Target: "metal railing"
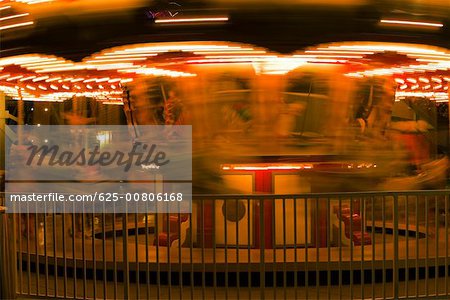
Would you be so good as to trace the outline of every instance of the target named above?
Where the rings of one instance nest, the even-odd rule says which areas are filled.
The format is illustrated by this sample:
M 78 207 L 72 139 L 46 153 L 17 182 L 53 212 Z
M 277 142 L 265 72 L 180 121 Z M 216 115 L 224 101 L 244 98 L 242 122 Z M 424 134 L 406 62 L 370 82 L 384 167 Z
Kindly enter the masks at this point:
M 314 299 L 318 298 L 339 299 L 449 297 L 449 212 L 450 190 L 383 192 L 287 195 L 195 195 L 192 214 L 165 214 L 27 214 L 1 215 L 1 289 L 20 296 L 74 298 L 139 298 L 150 299 L 161 298 L 216 299 L 281 298 Z M 17 268 L 9 268 L 16 274 L 8 275 L 8 268 L 16 261 Z

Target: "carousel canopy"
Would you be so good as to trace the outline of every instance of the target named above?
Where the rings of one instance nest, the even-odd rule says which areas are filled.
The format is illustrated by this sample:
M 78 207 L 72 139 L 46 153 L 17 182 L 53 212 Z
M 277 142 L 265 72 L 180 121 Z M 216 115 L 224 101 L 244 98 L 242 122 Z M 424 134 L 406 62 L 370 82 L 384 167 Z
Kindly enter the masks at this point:
M 93 54 L 77 62 L 53 55 L 33 54 L 20 55 L 0 58 L 0 88 L 8 95 L 17 99 L 34 100 L 60 101 L 76 96 L 92 97 L 104 101 L 120 101 L 122 97 L 122 86 L 138 77 L 147 76 L 196 77 L 201 70 L 197 67 L 202 65 L 225 66 L 229 67 L 247 65 L 253 68 L 255 74 L 284 75 L 304 67 L 312 68 L 323 65 L 340 65 L 345 75 L 351 78 L 357 78 L 382 76 L 391 78 L 398 86 L 397 91 L 398 100 L 402 97 L 423 97 L 438 101 L 448 101 L 448 87 L 450 79 L 450 51 L 442 48 L 409 44 L 364 42 L 355 42 L 323 44 L 285 55 L 247 44 L 220 42 L 179 42 L 175 43 L 145 43 L 109 48 Z
M 79 61 L 93 53 L 116 46 L 145 42 L 196 41 L 226 41 L 251 44 L 279 53 L 292 53 L 299 49 L 323 43 L 352 40 L 428 44 L 450 49 L 450 4 L 444 0 L 416 1 L 411 0 L 397 1 L 354 0 L 289 0 L 274 1 L 264 0 L 197 0 L 193 1 L 141 0 L 4 0 L 0 2 L 0 33 L 2 37 L 1 57 L 32 53 L 44 53 L 63 57 L 75 61 Z

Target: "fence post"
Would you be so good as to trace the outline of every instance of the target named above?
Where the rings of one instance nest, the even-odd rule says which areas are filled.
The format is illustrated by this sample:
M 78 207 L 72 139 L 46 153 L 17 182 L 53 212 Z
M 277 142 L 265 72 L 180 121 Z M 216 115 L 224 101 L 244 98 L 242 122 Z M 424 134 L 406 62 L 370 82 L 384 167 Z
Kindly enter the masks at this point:
M 13 217 L 15 216 L 6 214 L 6 208 L 1 206 L 0 207 L 0 299 L 16 299 L 16 266 L 15 251 L 13 248 L 14 229 L 9 227 L 9 221 L 14 220 Z
M 399 247 L 398 244 L 398 224 L 399 214 L 398 199 L 398 195 L 396 194 L 394 195 L 393 216 L 393 233 L 394 241 L 393 254 L 394 258 L 393 263 L 393 297 L 394 299 L 398 299 L 399 295 L 399 272 L 398 267 L 399 269 L 398 258 Z

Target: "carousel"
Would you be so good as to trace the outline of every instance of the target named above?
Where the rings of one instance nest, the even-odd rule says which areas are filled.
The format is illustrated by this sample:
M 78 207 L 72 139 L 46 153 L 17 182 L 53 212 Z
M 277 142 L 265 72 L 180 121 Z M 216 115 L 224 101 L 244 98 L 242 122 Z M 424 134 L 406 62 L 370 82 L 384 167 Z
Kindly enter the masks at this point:
M 364 198 L 358 192 L 445 189 L 448 185 L 449 121 L 450 49 L 419 44 L 378 42 L 340 42 L 319 44 L 286 54 L 251 44 L 210 40 L 206 41 L 129 43 L 90 53 L 78 61 L 39 52 L 0 57 L 0 99 L 1 131 L 6 137 L 5 151 L 18 151 L 21 135 L 7 129 L 9 124 L 37 126 L 54 125 L 116 124 L 133 126 L 144 125 L 191 125 L 193 136 L 193 205 L 191 214 L 139 214 L 127 215 L 93 214 L 88 216 L 24 215 L 19 218 L 17 245 L 20 269 L 40 272 L 39 261 L 66 267 L 66 260 L 71 261 L 73 271 L 80 265 L 108 274 L 124 266 L 134 271 L 138 282 L 140 272 L 183 272 L 183 267 L 212 272 L 220 268 L 240 274 L 244 268 L 238 264 L 247 263 L 256 270 L 262 256 L 273 265 L 271 271 L 275 272 L 280 258 L 292 268 L 308 263 L 308 254 L 318 264 L 337 256 L 351 270 L 353 259 L 339 252 L 384 244 L 386 231 L 379 233 L 380 223 L 392 233 L 394 226 L 385 220 L 392 218 L 393 202 L 387 195 L 384 199 Z M 422 247 L 429 238 L 444 243 L 440 235 L 427 233 L 429 217 L 426 213 L 408 227 L 408 212 L 439 209 L 417 196 L 416 206 L 408 208 L 408 199 L 399 199 L 403 217 L 401 247 Z M 382 264 L 378 254 L 368 251 L 360 257 Z M 114 144 L 114 138 L 105 131 L 99 140 L 103 145 Z M 330 193 L 328 201 L 321 201 L 314 193 Z M 228 22 L 226 17 L 211 17 L 207 22 Z M 347 192 L 357 193 L 342 200 L 338 194 Z M 301 204 L 297 205 L 293 195 L 301 195 Z M 437 215 L 432 226 L 442 226 Z M 20 26 L 32 26 L 33 21 L 25 21 Z
M 448 60 L 450 53 L 444 49 L 405 44 L 343 43 L 322 45 L 286 56 L 249 45 L 220 42 L 186 42 L 135 44 L 106 49 L 75 63 L 58 56 L 31 54 L 0 58 L 0 85 L 4 99 L 18 114 L 12 119 L 19 124 L 98 124 L 110 121 L 129 125 L 160 124 L 185 124 L 193 126 L 194 164 L 194 194 L 291 194 L 408 189 L 446 188 L 447 159 L 438 156 L 436 139 L 430 138 L 437 123 L 414 106 L 424 105 L 433 106 L 436 120 L 436 107 L 448 106 Z M 218 245 L 231 242 L 227 245 L 260 247 L 259 209 L 240 200 L 226 209 L 222 199 L 213 204 L 204 202 L 201 215 L 194 204 L 192 215 L 160 217 L 159 232 L 155 232 L 155 216 L 142 217 L 138 222 L 141 226 L 148 225 L 154 239 L 149 245 L 173 246 L 178 245 L 212 248 L 213 238 Z M 288 242 L 275 238 L 273 232 L 280 231 L 284 219 L 291 223 L 295 218 L 299 233 L 306 227 L 317 230 L 297 239 L 298 247 L 313 244 L 326 248 L 328 225 L 316 223 L 327 219 L 327 213 L 336 217 L 335 225 L 346 220 L 334 205 L 335 213 L 327 212 L 326 207 L 311 205 L 307 211 L 288 209 L 283 216 L 282 201 L 275 201 L 264 205 L 265 223 L 275 225 L 265 229 L 264 248 L 271 249 L 283 244 L 294 244 L 292 233 Z M 357 245 L 372 243 L 369 233 L 363 228 L 352 234 L 346 233 L 349 242 Z M 103 226 L 114 227 L 111 220 L 102 225 L 100 217 L 93 217 L 91 237 Z M 27 114 L 51 112 L 59 114 L 59 118 L 30 118 Z M 354 202 L 354 222 L 360 222 L 359 203 Z M 241 239 L 237 241 L 235 228 L 239 228 Z M 222 225 L 213 228 L 212 218 Z M 21 139 L 6 132 L 8 139 Z M 101 143 L 115 143 L 110 139 L 104 139 Z M 138 231 L 133 221 L 130 230 Z M 115 113 L 117 119 L 111 120 L 111 113 Z

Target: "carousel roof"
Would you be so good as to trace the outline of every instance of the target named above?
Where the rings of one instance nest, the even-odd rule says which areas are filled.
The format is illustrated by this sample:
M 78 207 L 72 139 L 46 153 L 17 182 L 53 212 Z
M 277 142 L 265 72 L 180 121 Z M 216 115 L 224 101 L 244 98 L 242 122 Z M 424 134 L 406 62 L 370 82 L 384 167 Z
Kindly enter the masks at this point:
M 304 66 L 311 67 L 333 64 L 342 66 L 346 76 L 359 78 L 363 77 L 384 76 L 393 77 L 398 86 L 397 92 L 399 97 L 424 97 L 439 101 L 448 101 L 448 87 L 450 79 L 450 51 L 444 48 L 395 43 L 355 42 L 323 44 L 287 55 L 273 52 L 266 49 L 244 44 L 221 42 L 174 42 L 170 43 L 145 43 L 109 48 L 93 54 L 77 62 L 52 55 L 30 54 L 0 58 L 0 88 L 10 96 L 27 100 L 61 101 L 76 96 L 84 96 L 96 98 L 102 101 L 120 101 L 122 97 L 122 86 L 138 77 L 147 76 L 192 77 L 197 76 L 198 65 L 250 65 L 256 74 L 283 75 L 295 70 L 302 70 Z
M 418 5 L 413 0 L 397 1 L 351 0 L 233 0 L 197 0 L 193 1 L 179 0 L 174 1 L 162 0 L 4 0 L 0 2 L 0 32 L 2 36 L 2 48 L 0 52 L 2 57 L 30 53 L 44 53 L 63 57 L 74 61 L 78 61 L 98 51 L 116 46 L 145 42 L 198 41 L 207 41 L 218 40 L 249 44 L 268 49 L 274 52 L 286 54 L 321 43 L 353 40 L 426 44 L 450 48 L 450 4 L 444 0 L 430 0 Z
M 221 0 L 197 1 L 95 0 L 1 0 L 0 5 L 0 31 L 2 42 L 0 65 L 0 89 L 10 96 L 27 100 L 61 101 L 74 96 L 86 96 L 119 104 L 122 97 L 122 86 L 138 77 L 145 76 L 191 77 L 198 75 L 195 66 L 208 64 L 233 66 L 245 64 L 253 68 L 256 74 L 285 74 L 303 67 L 333 64 L 342 65 L 347 76 L 356 78 L 378 76 L 391 76 L 398 85 L 397 97 L 424 97 L 439 101 L 448 101 L 448 85 L 450 62 L 450 6 L 447 1 L 431 0 L 419 7 L 411 1 L 403 1 L 401 8 L 393 2 L 382 6 L 371 0 L 269 1 L 225 1 Z M 345 42 L 356 39 L 362 42 Z

